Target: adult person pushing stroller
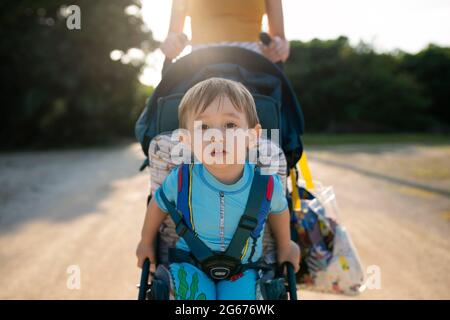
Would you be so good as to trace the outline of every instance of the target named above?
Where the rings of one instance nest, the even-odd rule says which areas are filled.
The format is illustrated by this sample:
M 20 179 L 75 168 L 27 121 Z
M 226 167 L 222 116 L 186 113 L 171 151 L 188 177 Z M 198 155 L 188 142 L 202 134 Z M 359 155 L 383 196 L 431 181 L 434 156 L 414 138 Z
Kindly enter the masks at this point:
M 206 47 L 215 46 L 239 46 L 260 53 L 273 62 L 284 62 L 288 59 L 290 50 L 289 42 L 285 39 L 283 12 L 281 0 L 248 0 L 244 1 L 234 0 L 221 1 L 199 0 L 173 0 L 171 17 L 168 35 L 159 48 L 169 60 L 176 58 L 188 44 L 192 45 L 192 51 Z M 258 37 L 261 31 L 263 14 L 267 14 L 268 26 L 268 33 L 272 40 L 269 44 L 261 43 Z M 183 32 L 186 15 L 191 17 L 192 40 L 190 42 Z

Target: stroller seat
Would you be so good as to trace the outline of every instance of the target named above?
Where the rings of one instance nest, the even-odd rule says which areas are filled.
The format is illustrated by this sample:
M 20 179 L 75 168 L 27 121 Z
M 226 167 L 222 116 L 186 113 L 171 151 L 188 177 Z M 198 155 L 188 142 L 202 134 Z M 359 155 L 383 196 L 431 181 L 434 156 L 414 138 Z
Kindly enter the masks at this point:
M 152 197 L 172 168 L 176 166 L 171 159 L 170 154 L 177 142 L 171 140 L 171 134 L 165 133 L 157 136 L 150 145 L 149 152 L 150 192 Z M 260 168 L 264 168 L 268 172 L 278 174 L 283 185 L 283 190 L 286 191 L 286 160 L 284 154 L 281 149 L 273 145 L 272 141 L 266 140 L 262 140 L 260 144 L 260 150 L 263 152 L 270 149 L 277 150 L 276 154 L 271 155 L 274 161 L 266 164 L 259 162 L 257 164 Z M 160 241 L 158 249 L 158 261 L 164 264 L 168 264 L 168 248 L 174 247 L 179 237 L 175 230 L 175 226 L 169 215 L 164 221 L 160 229 Z M 265 262 L 269 264 L 276 262 L 275 251 L 275 245 L 273 237 L 271 235 L 270 227 L 266 226 L 263 238 L 263 254 Z M 275 166 L 274 164 L 275 161 L 280 162 Z
M 152 140 L 148 151 L 149 159 L 150 185 L 150 194 L 149 201 L 169 173 L 176 165 L 173 161 L 171 156 L 171 152 L 178 142 L 172 138 L 172 132 L 166 132 L 159 135 Z M 179 236 L 175 230 L 175 224 L 169 215 L 163 222 L 158 235 L 157 248 L 157 256 L 158 264 L 154 278 L 160 279 L 167 284 L 167 287 L 161 284 L 157 290 L 168 290 L 170 283 L 170 274 L 168 270 L 169 258 L 169 249 L 174 248 Z M 259 146 L 260 153 L 267 155 L 270 161 L 258 161 L 256 165 L 267 173 L 274 174 L 278 174 L 282 183 L 284 193 L 286 190 L 286 179 L 287 166 L 286 159 L 282 150 L 272 142 L 266 139 L 261 139 Z M 276 263 L 276 251 L 275 242 L 268 224 L 266 224 L 263 236 L 263 262 L 269 266 L 274 266 Z M 275 277 L 274 267 L 263 272 L 262 281 L 269 281 Z M 164 293 L 161 297 L 169 297 Z M 263 298 L 262 292 L 258 297 Z M 256 292 L 260 291 L 259 287 Z

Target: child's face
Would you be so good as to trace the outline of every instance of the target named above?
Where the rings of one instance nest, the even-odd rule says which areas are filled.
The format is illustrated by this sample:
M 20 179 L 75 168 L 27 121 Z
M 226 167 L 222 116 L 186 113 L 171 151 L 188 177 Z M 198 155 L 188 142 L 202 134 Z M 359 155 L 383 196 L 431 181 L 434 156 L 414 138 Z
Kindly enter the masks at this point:
M 245 113 L 236 109 L 228 97 L 217 97 L 202 113 L 192 116 L 188 121 L 188 128 L 190 135 L 190 148 L 201 162 L 208 165 L 222 167 L 237 164 L 244 164 L 248 147 L 254 144 L 261 131 L 261 127 L 258 123 L 254 128 L 249 128 L 249 124 Z

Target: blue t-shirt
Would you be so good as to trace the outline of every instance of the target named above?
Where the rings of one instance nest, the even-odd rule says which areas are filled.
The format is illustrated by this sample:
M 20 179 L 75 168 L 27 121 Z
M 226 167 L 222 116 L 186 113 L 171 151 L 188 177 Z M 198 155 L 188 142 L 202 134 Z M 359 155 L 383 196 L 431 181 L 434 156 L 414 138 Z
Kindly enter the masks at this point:
M 192 225 L 199 238 L 213 251 L 225 251 L 233 236 L 241 217 L 244 212 L 254 174 L 254 164 L 245 163 L 242 177 L 234 184 L 225 184 L 216 179 L 202 164 L 194 164 L 192 171 Z M 161 198 L 160 192 L 162 188 L 168 200 L 176 205 L 178 188 L 178 173 L 179 167 L 175 167 L 168 175 L 161 186 L 155 193 L 155 200 L 159 208 L 167 213 L 167 209 Z M 287 209 L 288 205 L 279 176 L 274 174 L 274 187 L 269 214 L 277 214 Z M 256 242 L 255 251 L 251 260 L 255 261 L 262 256 L 262 231 Z M 190 250 L 183 238 L 179 237 L 175 247 L 188 251 Z M 249 239 L 248 249 L 243 257 L 242 262 L 247 262 L 252 250 L 253 239 Z

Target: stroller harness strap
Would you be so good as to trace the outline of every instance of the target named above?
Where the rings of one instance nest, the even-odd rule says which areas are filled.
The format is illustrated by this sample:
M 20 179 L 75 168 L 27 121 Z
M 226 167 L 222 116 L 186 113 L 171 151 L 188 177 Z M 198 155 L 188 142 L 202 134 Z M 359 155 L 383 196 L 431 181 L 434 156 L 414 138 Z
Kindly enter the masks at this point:
M 165 194 L 161 188 L 160 190 L 161 198 L 165 204 L 173 221 L 175 225 L 175 229 L 177 234 L 184 239 L 193 252 L 197 260 L 202 261 L 207 259 L 214 255 L 211 249 L 204 244 L 194 233 L 186 224 L 183 218 L 183 214 L 168 200 Z
M 273 190 L 273 177 L 269 175 L 262 175 L 257 167 L 256 168 L 245 210 L 239 221 L 237 229 L 225 252 L 226 255 L 239 259 L 245 255 L 241 253 L 246 247 L 248 238 L 253 237 L 253 242 L 255 243 L 262 230 L 263 223 L 269 211 Z
M 227 279 L 236 274 L 248 268 L 261 268 L 261 261 L 245 263 L 242 263 L 242 259 L 245 255 L 243 251 L 247 252 L 248 241 L 251 236 L 255 244 L 255 240 L 259 237 L 266 218 L 269 211 L 273 190 L 273 177 L 270 175 L 262 175 L 259 168 L 255 167 L 254 175 L 249 195 L 244 213 L 241 217 L 236 230 L 225 252 L 216 252 L 211 250 L 197 235 L 193 228 L 192 209 L 189 201 L 192 195 L 191 186 L 192 168 L 186 164 L 182 164 L 179 169 L 177 208 L 166 197 L 162 189 L 160 189 L 161 198 L 165 204 L 176 227 L 175 229 L 178 235 L 184 239 L 191 251 L 192 252 L 182 253 L 180 249 L 173 249 L 169 259 L 172 262 L 189 262 L 200 267 L 208 276 L 215 280 L 220 280 Z
M 184 164 L 180 166 L 178 173 L 178 188 L 177 205 L 177 209 L 181 212 L 187 227 L 193 231 L 196 236 L 195 227 L 193 222 L 191 202 L 192 197 L 191 182 L 193 164 L 188 165 Z

